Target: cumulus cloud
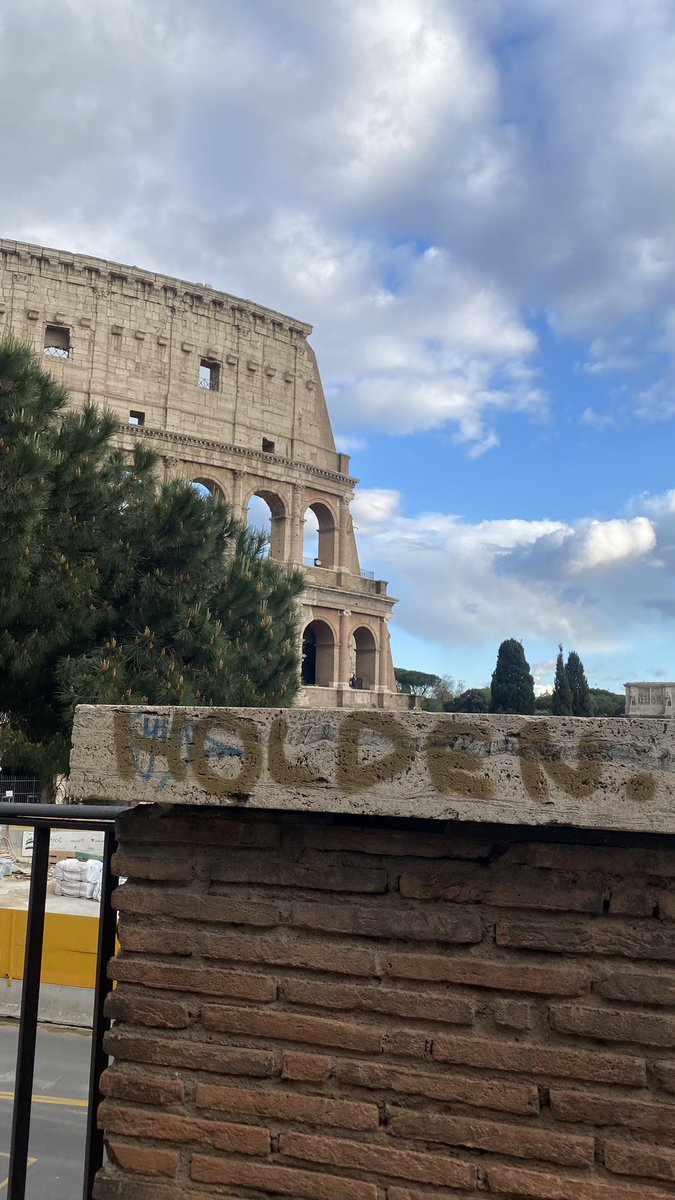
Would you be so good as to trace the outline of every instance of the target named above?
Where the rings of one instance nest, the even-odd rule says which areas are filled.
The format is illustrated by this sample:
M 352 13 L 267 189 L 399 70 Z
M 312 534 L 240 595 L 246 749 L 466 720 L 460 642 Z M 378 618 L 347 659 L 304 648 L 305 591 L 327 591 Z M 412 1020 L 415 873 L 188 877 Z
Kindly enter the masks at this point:
M 400 600 L 396 621 L 410 632 L 450 647 L 496 643 L 511 635 L 555 646 L 561 640 L 585 653 L 610 654 L 647 630 L 655 609 L 675 616 L 672 581 L 675 559 L 675 494 L 638 501 L 650 514 L 569 523 L 546 520 L 500 519 L 471 523 L 453 514 L 423 513 L 413 517 L 404 515 L 402 498 L 397 492 L 363 489 L 355 506 L 363 559 L 394 581 Z M 537 667 L 537 686 L 545 687 L 552 660 L 543 660 Z

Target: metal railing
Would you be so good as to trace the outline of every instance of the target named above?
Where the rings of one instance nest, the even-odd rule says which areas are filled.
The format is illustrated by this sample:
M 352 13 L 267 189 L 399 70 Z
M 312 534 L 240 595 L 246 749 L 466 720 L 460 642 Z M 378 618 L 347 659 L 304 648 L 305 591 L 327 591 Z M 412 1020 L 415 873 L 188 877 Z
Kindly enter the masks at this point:
M 104 1015 L 105 998 L 113 986 L 107 976 L 107 965 L 115 950 L 116 916 L 111 900 L 115 879 L 111 870 L 111 860 L 115 847 L 114 823 L 123 808 L 110 806 L 76 806 L 10 802 L 0 804 L 0 825 L 33 826 L 34 837 L 14 1094 L 7 1193 L 8 1200 L 25 1200 L 25 1196 L 40 991 L 40 980 L 51 829 L 81 829 L 104 831 L 103 863 L 90 1066 L 84 1169 L 83 1200 L 92 1200 L 94 1176 L 103 1163 L 104 1148 L 102 1131 L 97 1128 L 96 1114 L 101 1099 L 100 1078 L 109 1060 L 103 1049 L 103 1037 L 111 1023 Z

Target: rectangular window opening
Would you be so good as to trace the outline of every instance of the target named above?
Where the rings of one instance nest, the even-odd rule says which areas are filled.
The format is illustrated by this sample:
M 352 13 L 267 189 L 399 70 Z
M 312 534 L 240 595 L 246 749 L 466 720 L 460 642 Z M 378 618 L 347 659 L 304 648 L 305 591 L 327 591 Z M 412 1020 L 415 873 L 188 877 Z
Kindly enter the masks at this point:
M 129 414 L 128 424 L 132 425 L 141 426 L 145 424 L 145 412 L 136 410 L 131 410 Z
M 209 390 L 219 390 L 220 368 L 219 364 L 213 360 L 205 359 L 200 359 L 199 377 L 198 381 L 200 387 Z
M 267 438 L 263 437 L 262 442 L 262 451 L 265 453 L 274 453 L 275 449 L 275 442 Z
M 51 357 L 65 358 L 69 358 L 70 352 L 70 328 L 57 325 L 48 324 L 45 331 L 44 348 L 44 354 Z

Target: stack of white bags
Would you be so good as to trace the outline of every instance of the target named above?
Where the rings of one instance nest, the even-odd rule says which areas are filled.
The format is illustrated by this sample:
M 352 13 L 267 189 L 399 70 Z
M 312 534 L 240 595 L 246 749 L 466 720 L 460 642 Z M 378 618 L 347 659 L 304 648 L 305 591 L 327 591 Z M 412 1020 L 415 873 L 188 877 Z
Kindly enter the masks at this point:
M 83 862 L 76 859 L 64 859 L 56 863 L 54 870 L 54 894 L 79 898 L 87 898 L 96 901 L 100 900 L 101 894 L 102 862 L 94 859 Z

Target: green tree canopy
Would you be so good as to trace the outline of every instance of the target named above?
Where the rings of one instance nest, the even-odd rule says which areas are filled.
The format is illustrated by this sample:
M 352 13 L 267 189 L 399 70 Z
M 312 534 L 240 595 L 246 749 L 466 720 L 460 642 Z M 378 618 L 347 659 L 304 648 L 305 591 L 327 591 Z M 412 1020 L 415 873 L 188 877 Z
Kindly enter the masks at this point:
M 441 682 L 438 675 L 395 667 L 395 675 L 398 691 L 422 697 L 430 697 Z
M 491 693 L 489 688 L 470 688 L 460 693 L 453 701 L 446 705 L 446 711 L 471 713 L 490 712 Z
M 589 688 L 583 664 L 578 654 L 574 651 L 570 651 L 566 665 L 566 673 L 570 689 L 572 705 L 572 711 L 575 716 L 591 716 L 591 701 Z
M 67 408 L 68 396 L 24 345 L 0 343 L 0 665 L 3 683 L 0 707 L 8 722 L 0 732 L 0 759 L 4 769 L 46 777 L 66 768 L 74 706 L 79 703 L 126 703 L 268 705 L 291 704 L 298 685 L 295 600 L 302 588 L 302 576 L 261 555 L 265 539 L 237 524 L 221 501 L 202 498 L 187 482 L 158 483 L 153 452 L 138 444 L 130 460 L 112 444 L 117 425 L 113 416 L 89 405 L 77 410 Z
M 552 714 L 558 716 L 567 716 L 572 715 L 572 693 L 566 669 L 564 664 L 562 646 L 560 646 L 556 664 L 554 687 L 552 695 L 551 710 Z
M 509 639 L 502 642 L 499 648 L 496 667 L 492 677 L 490 711 L 496 713 L 511 713 L 534 714 L 535 708 L 534 683 L 522 644 L 515 639 Z
M 589 688 L 591 716 L 617 717 L 625 715 L 625 695 L 598 688 Z

